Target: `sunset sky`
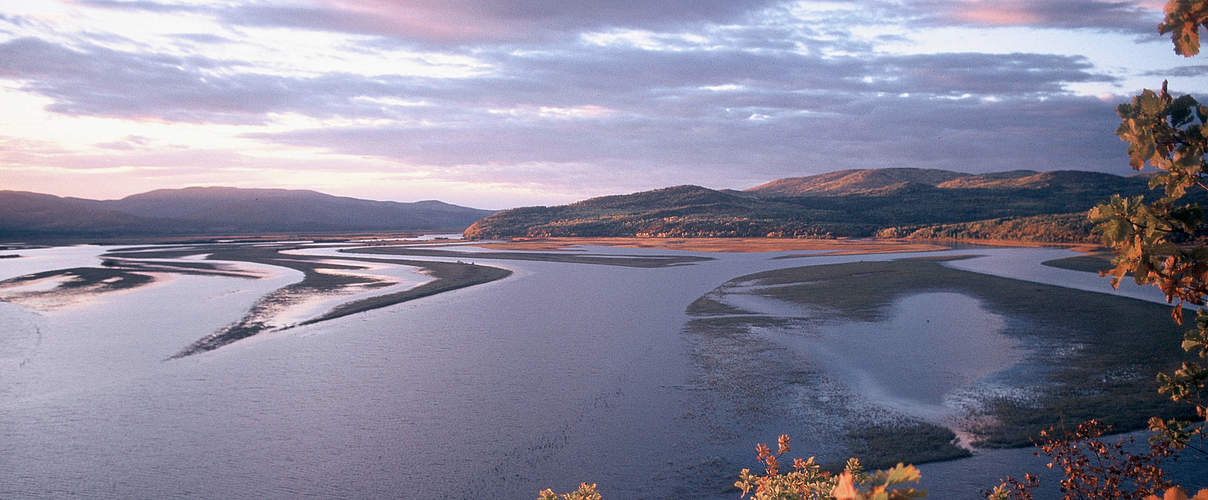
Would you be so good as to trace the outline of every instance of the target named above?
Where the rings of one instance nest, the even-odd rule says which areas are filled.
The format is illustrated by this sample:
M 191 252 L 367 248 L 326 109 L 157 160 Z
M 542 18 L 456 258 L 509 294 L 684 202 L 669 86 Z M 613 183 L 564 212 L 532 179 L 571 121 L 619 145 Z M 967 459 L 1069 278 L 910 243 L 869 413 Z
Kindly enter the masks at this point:
M 0 0 L 0 188 L 93 198 L 115 198 L 153 189 L 205 185 L 312 189 L 338 195 L 401 201 L 435 199 L 482 208 L 563 203 L 592 196 L 687 184 L 740 189 L 778 178 L 851 168 L 918 167 L 966 171 L 1082 169 L 1128 174 L 1124 144 L 1115 137 L 1115 106 L 1144 87 L 1155 88 L 1168 78 L 1172 91 L 1206 97 L 1208 57 L 1180 58 L 1157 32 L 1162 2 L 1079 0 L 871 0 L 832 2 L 717 0 L 531 0 L 310 0 L 286 1 L 163 0 Z

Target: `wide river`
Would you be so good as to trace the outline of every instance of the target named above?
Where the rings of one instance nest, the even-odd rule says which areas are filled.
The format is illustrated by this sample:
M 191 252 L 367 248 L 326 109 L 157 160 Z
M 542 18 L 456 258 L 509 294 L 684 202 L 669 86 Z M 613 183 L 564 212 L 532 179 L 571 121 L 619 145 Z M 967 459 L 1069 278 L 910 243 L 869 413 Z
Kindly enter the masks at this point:
M 299 271 L 240 263 L 266 276 L 258 280 L 180 274 L 146 287 L 97 295 L 70 304 L 20 305 L 0 301 L 0 497 L 205 498 L 385 497 L 414 498 L 535 498 L 539 488 L 571 489 L 580 481 L 597 482 L 606 498 L 737 497 L 735 492 L 700 493 L 696 477 L 755 466 L 753 444 L 777 439 L 772 429 L 722 436 L 689 413 L 707 396 L 684 334 L 686 305 L 734 277 L 769 269 L 864 260 L 898 259 L 911 254 L 835 256 L 772 260 L 776 253 L 708 254 L 716 260 L 657 269 L 531 261 L 477 261 L 515 271 L 509 278 L 316 324 L 262 335 L 197 356 L 165 360 L 186 345 L 239 319 L 258 297 L 302 277 Z M 1039 469 L 1042 462 L 1027 449 L 979 452 L 973 458 L 921 466 L 931 498 L 971 498 L 1006 474 Z M 1041 261 L 1075 254 L 1066 250 L 979 248 L 949 252 L 985 256 L 949 264 L 963 269 L 1110 293 L 1107 281 L 1092 274 L 1041 267 Z M 0 260 L 0 280 L 37 271 L 98 264 L 102 248 L 83 246 L 21 251 L 22 258 Z M 609 254 L 677 254 L 666 250 L 587 248 Z M 1160 301 L 1154 290 L 1126 287 L 1120 293 Z M 810 456 L 809 449 L 794 449 L 793 456 Z

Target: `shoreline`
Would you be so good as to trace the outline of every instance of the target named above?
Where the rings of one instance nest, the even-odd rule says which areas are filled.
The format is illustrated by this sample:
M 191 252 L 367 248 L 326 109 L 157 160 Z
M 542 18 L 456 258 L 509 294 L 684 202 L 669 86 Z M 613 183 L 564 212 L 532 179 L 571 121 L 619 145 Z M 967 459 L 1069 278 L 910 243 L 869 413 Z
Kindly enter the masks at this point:
M 826 239 L 792 238 L 667 238 L 645 237 L 552 237 L 548 238 L 520 238 L 502 241 L 485 240 L 476 246 L 499 250 L 566 250 L 576 246 L 605 246 L 627 248 L 651 248 L 700 252 L 739 253 L 750 253 L 800 251 L 861 253 L 900 253 L 947 250 L 949 246 L 927 242 L 914 242 L 906 240 L 885 240 L 848 238 Z

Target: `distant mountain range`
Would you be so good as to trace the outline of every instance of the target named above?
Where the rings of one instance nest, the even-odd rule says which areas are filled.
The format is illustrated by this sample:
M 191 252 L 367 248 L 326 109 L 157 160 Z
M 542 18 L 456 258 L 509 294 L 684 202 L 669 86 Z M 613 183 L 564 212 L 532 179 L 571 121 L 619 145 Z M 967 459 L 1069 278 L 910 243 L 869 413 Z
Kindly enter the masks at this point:
M 191 187 L 183 189 L 165 189 L 134 195 L 118 200 L 94 200 L 15 191 L 0 191 L 0 239 L 36 238 L 225 235 L 279 233 L 336 233 L 388 231 L 460 231 L 475 221 L 494 212 L 431 201 L 404 203 L 339 197 L 308 190 L 246 189 L 219 187 Z
M 1148 178 L 1081 171 L 1038 172 L 1025 170 L 984 174 L 970 174 L 934 169 L 889 168 L 840 171 L 805 177 L 784 178 L 744 190 L 717 190 L 687 185 L 630 194 L 598 197 L 563 206 L 519 208 L 495 212 L 430 201 L 407 203 L 364 200 L 301 190 L 200 187 L 158 190 L 114 200 L 93 200 L 14 191 L 0 191 L 0 239 L 14 240 L 208 236 L 296 233 L 343 233 L 464 230 L 465 237 L 476 239 L 559 236 L 754 237 L 836 237 L 995 238 L 1049 241 L 1087 241 L 1091 235 L 1084 211 L 1115 194 L 1133 195 L 1148 193 Z
M 1114 194 L 1134 195 L 1148 193 L 1148 178 L 1141 176 L 1126 177 L 1088 171 L 1061 171 L 1041 172 L 1022 170 L 977 175 L 933 169 L 889 168 L 885 169 L 847 170 L 812 176 L 781 179 L 741 191 L 712 189 L 687 185 L 623 195 L 594 198 L 563 206 L 520 208 L 502 211 L 476 222 L 465 231 L 466 238 L 490 238 L 568 236 L 646 236 L 681 237 L 734 236 L 755 237 L 854 237 L 879 235 L 897 237 L 1005 237 L 1054 241 L 1083 241 L 1091 236 L 1084 212 Z

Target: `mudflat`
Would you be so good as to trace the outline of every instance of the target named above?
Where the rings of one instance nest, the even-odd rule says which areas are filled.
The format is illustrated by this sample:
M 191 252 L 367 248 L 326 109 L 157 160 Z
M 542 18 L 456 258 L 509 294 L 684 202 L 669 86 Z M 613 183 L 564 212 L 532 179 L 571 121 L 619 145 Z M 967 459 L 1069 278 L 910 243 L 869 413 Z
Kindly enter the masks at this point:
M 1168 305 L 963 271 L 942 265 L 953 256 L 877 261 L 778 269 L 734 278 L 688 306 L 685 332 L 692 341 L 694 356 L 708 381 L 723 385 L 737 418 L 786 419 L 785 408 L 796 408 L 842 439 L 848 452 L 878 466 L 904 461 L 917 463 L 968 456 L 967 449 L 1027 446 L 1039 431 L 1059 423 L 1099 419 L 1121 432 L 1145 428 L 1148 417 L 1157 414 L 1188 416 L 1191 410 L 1156 393 L 1155 373 L 1176 367 L 1187 355 L 1178 347 L 1182 329 L 1171 322 Z M 910 390 L 911 384 L 930 389 L 947 387 L 944 395 Z M 911 329 L 900 325 L 908 315 L 917 320 Z

